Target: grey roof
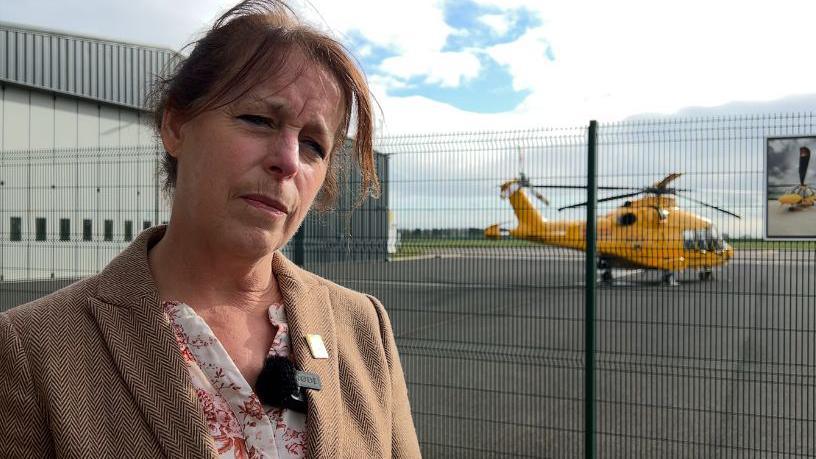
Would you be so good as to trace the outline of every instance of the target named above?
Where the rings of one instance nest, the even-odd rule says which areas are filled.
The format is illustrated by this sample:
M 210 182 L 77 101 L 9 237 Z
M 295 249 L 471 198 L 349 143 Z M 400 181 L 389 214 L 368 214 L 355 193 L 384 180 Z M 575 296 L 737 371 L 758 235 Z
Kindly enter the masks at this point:
M 160 74 L 176 53 L 168 49 L 134 44 L 0 22 L 0 82 L 6 82 L 136 109 L 145 109 L 145 96 L 156 75 Z

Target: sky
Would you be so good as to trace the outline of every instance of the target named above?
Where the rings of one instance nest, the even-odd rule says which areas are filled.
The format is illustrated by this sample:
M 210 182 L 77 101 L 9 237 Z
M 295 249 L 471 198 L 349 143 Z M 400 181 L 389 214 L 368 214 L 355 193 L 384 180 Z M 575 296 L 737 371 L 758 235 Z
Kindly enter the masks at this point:
M 343 41 L 365 69 L 381 109 L 380 132 L 384 134 L 499 130 L 553 126 L 583 126 L 591 119 L 610 123 L 632 117 L 660 117 L 692 109 L 715 113 L 751 110 L 779 100 L 797 104 L 797 97 L 816 94 L 816 60 L 812 59 L 812 18 L 816 17 L 816 2 L 779 0 L 774 2 L 689 0 L 678 1 L 498 0 L 419 0 L 398 2 L 386 0 L 292 0 L 292 4 L 307 20 Z M 234 2 L 218 0 L 0 0 L 0 20 L 177 49 L 192 39 Z
M 592 119 L 607 124 L 625 120 L 710 117 L 727 115 L 811 112 L 816 105 L 816 60 L 812 56 L 816 2 L 809 1 L 605 0 L 290 0 L 301 17 L 342 41 L 364 68 L 380 108 L 378 134 L 386 139 L 409 134 L 484 132 L 484 140 L 472 144 L 464 137 L 434 137 L 432 147 L 405 136 L 403 149 L 424 154 L 391 156 L 391 208 L 400 209 L 399 227 L 478 226 L 513 219 L 508 206 L 497 198 L 497 184 L 516 175 L 520 166 L 515 146 L 527 144 L 527 173 L 532 177 L 581 180 L 584 132 L 579 130 L 545 131 L 552 128 L 582 128 Z M 754 203 L 760 199 L 765 156 L 764 136 L 735 125 L 733 131 L 751 138 L 749 143 L 711 138 L 704 143 L 656 141 L 634 151 L 624 143 L 600 164 L 607 169 L 606 185 L 645 186 L 674 171 L 686 173 L 677 184 L 698 190 L 694 197 L 747 214 L 740 222 L 703 208 L 695 209 L 734 234 L 757 234 L 763 217 Z M 0 0 L 0 20 L 179 50 L 201 33 L 234 2 L 221 0 Z M 550 207 L 542 210 L 548 219 L 581 218 L 580 210 L 566 216 Z M 549 195 L 560 205 L 583 200 L 580 195 Z M 428 212 L 429 197 L 450 212 Z M 746 175 L 727 175 L 732 169 L 753 171 Z M 643 138 L 640 134 L 621 131 L 621 137 Z M 768 132 L 782 132 L 774 124 L 767 122 Z M 629 175 L 614 177 L 622 164 Z M 784 135 L 813 135 L 795 130 Z M 671 125 L 660 128 L 673 136 Z

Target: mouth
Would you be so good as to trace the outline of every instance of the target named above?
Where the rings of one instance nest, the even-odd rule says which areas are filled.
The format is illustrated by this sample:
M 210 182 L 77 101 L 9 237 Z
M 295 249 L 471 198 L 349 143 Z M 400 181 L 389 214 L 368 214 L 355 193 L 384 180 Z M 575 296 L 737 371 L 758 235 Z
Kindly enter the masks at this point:
M 258 194 L 249 194 L 240 196 L 246 203 L 252 206 L 278 216 L 288 215 L 289 211 L 288 207 L 280 201 L 269 196 Z

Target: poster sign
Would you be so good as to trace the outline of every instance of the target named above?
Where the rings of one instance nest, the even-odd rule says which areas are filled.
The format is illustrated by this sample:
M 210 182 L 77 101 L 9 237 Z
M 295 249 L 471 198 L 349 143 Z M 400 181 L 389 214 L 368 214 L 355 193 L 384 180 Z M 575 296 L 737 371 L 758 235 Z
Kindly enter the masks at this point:
M 766 138 L 766 165 L 765 169 L 766 189 L 765 235 L 767 239 L 799 240 L 804 239 L 816 239 L 816 165 L 812 164 L 816 161 L 816 136 L 805 136 L 801 137 L 786 137 Z

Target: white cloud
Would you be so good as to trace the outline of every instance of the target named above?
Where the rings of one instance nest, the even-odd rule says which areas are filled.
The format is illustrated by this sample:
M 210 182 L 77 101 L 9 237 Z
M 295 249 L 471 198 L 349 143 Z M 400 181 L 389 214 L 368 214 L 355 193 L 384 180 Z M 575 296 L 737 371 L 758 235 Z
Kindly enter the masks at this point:
M 400 52 L 424 52 L 441 50 L 453 29 L 445 23 L 441 5 L 436 1 L 388 2 L 373 0 L 347 0 L 340 2 L 333 0 L 298 0 L 293 3 L 304 16 L 317 25 L 329 29 L 342 36 L 355 32 L 360 34 L 375 44 Z
M 178 50 L 208 26 L 229 3 L 222 0 L 180 0 L 169 2 L 162 0 L 119 1 L 91 0 L 30 0 L 17 2 L 7 1 L 2 2 L 2 20 L 11 22 L 122 41 L 158 46 Z
M 488 26 L 497 35 L 502 35 L 506 34 L 510 27 L 510 20 L 506 14 L 487 14 L 479 17 L 478 20 Z
M 542 81 L 546 81 L 553 72 L 555 66 L 546 55 L 550 46 L 546 36 L 546 29 L 539 27 L 528 31 L 515 41 L 487 48 L 486 53 L 498 63 L 507 67 L 513 77 L 513 88 L 517 90 L 536 89 L 542 86 Z
M 421 52 L 409 53 L 385 59 L 378 68 L 399 79 L 404 80 L 419 76 L 424 76 L 424 83 L 446 87 L 456 87 L 477 76 L 481 67 L 478 57 L 471 52 L 465 51 L 461 52 Z
M 816 61 L 809 59 L 811 38 L 809 21 L 816 11 L 816 3 L 784 1 L 771 4 L 754 2 L 708 2 L 693 0 L 670 4 L 647 1 L 598 2 L 582 0 L 544 3 L 531 0 L 478 0 L 480 4 L 504 8 L 522 6 L 537 12 L 543 24 L 514 42 L 489 48 L 486 53 L 510 69 L 515 89 L 529 89 L 532 93 L 514 113 L 527 113 L 541 120 L 617 120 L 642 112 L 671 113 L 688 106 L 714 106 L 737 100 L 771 100 L 794 94 L 816 93 L 816 82 L 809 76 L 816 73 Z M 552 46 L 556 59 L 553 63 L 539 58 L 547 43 Z

